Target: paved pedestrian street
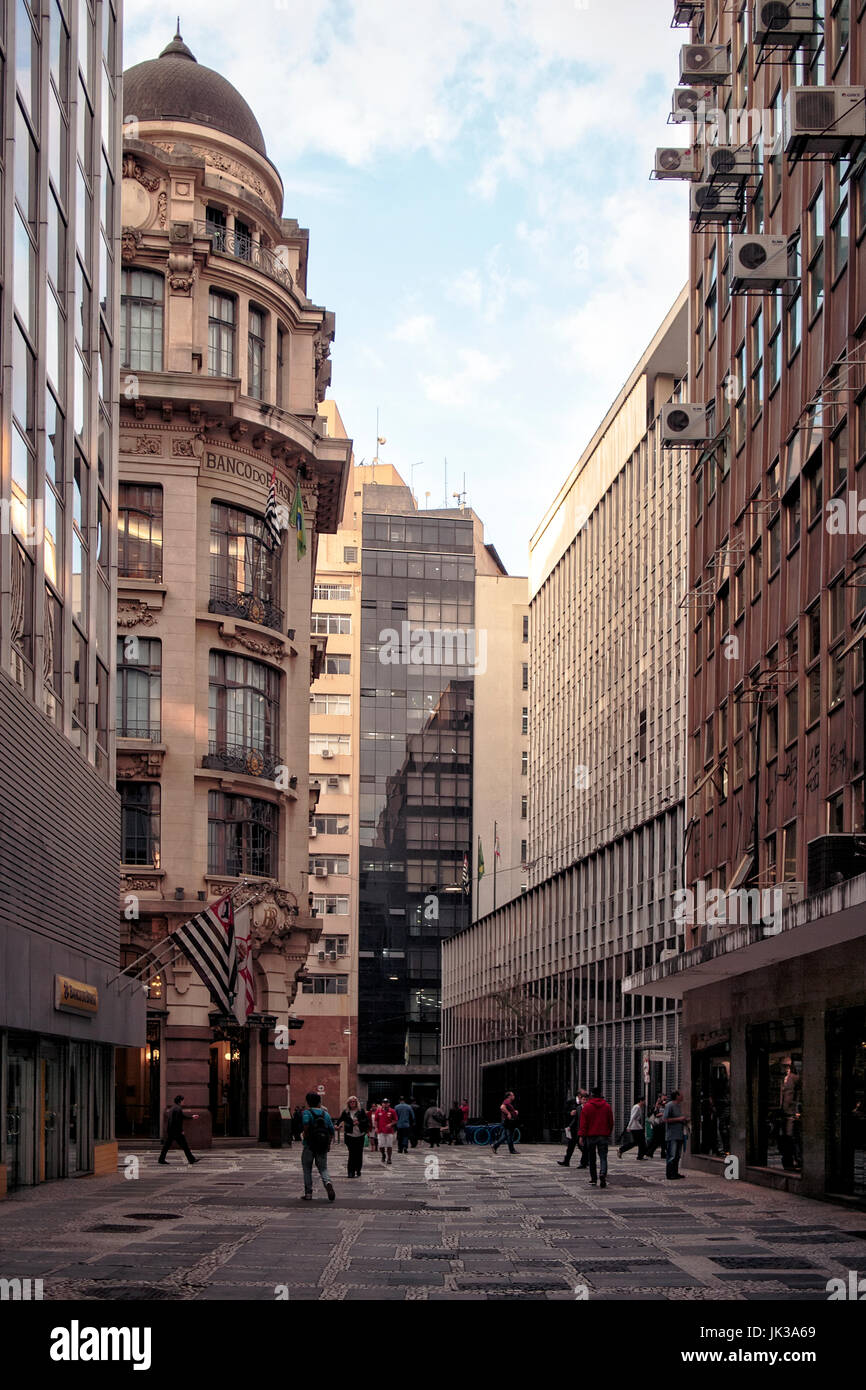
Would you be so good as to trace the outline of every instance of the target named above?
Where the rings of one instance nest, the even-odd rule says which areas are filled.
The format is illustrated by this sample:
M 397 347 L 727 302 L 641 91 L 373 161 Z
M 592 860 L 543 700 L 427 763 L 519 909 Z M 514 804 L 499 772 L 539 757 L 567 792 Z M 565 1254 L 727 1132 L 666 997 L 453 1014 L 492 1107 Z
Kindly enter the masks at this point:
M 0 1204 L 0 1277 L 42 1279 L 45 1300 L 493 1300 L 498 1299 L 827 1300 L 827 1279 L 866 1274 L 866 1216 L 834 1206 L 694 1174 L 675 1184 L 666 1182 L 661 1161 L 612 1157 L 608 1189 L 591 1189 L 586 1171 L 557 1167 L 558 1147 L 523 1147 L 515 1157 L 475 1147 L 414 1150 L 387 1169 L 368 1153 L 362 1180 L 346 1180 L 344 1148 L 332 1150 L 331 1168 L 338 1199 L 330 1205 L 318 1178 L 313 1203 L 301 1202 L 300 1148 L 213 1149 L 190 1169 L 176 1152 L 169 1167 L 157 1168 L 155 1150 L 139 1154 L 139 1176 L 72 1180 L 21 1192 Z

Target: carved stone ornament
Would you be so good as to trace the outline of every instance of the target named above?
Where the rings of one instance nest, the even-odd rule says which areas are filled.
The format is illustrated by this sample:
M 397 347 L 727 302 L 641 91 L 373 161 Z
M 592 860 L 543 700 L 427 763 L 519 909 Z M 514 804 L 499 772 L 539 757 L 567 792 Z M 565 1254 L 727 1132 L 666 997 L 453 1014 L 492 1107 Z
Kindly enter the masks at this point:
M 160 191 L 158 198 L 158 217 L 160 228 L 165 228 L 167 219 L 167 195 L 165 191 Z
M 129 227 L 124 227 L 121 236 L 121 257 L 122 261 L 127 262 L 134 260 L 137 256 L 141 240 L 141 232 L 135 228 Z
M 192 255 L 180 254 L 172 251 L 168 258 L 168 278 L 171 291 L 175 294 L 188 296 L 191 292 L 196 276 L 196 267 Z
M 162 447 L 160 438 L 146 435 L 141 435 L 136 437 L 135 442 L 135 453 L 140 456 L 157 456 L 162 454 Z
M 150 751 L 131 753 L 120 751 L 117 755 L 117 778 L 124 779 L 146 777 L 157 778 L 161 775 L 163 756 L 161 752 Z
M 127 875 L 123 877 L 126 890 L 131 892 L 140 891 L 159 891 L 161 882 L 160 878 L 156 875 L 150 876 L 139 876 Z
M 274 659 L 280 659 L 285 656 L 285 645 L 281 640 L 262 636 L 238 628 L 232 635 L 226 635 L 221 625 L 220 635 L 225 645 L 231 648 L 239 646 L 258 655 Z
M 117 607 L 117 626 L 124 628 L 132 628 L 139 625 L 148 627 L 156 625 L 157 620 L 157 612 L 141 600 L 131 599 L 119 599 Z
M 189 221 L 172 221 L 169 227 L 169 242 L 172 244 L 191 244 L 193 239 L 193 223 Z
M 179 458 L 194 458 L 196 457 L 192 439 L 174 439 L 172 442 L 172 456 Z
M 122 172 L 122 178 L 133 178 L 143 186 L 148 192 L 154 192 L 160 187 L 161 179 L 158 175 L 148 175 L 132 154 L 128 154 L 123 157 Z

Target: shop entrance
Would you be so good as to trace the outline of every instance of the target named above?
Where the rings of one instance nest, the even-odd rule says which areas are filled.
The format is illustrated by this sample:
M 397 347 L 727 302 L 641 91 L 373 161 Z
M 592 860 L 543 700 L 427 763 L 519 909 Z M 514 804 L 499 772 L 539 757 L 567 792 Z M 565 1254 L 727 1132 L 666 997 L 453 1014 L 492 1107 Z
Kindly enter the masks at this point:
M 214 1135 L 239 1137 L 249 1135 L 249 1029 L 242 1029 L 233 1037 L 218 1037 L 210 1047 L 209 1072 L 209 1105 Z
M 7 1054 L 6 1103 L 6 1127 L 8 1170 L 8 1182 L 10 1189 L 35 1184 L 37 1180 L 37 1164 L 36 1123 L 37 1105 L 35 1048 L 25 1042 L 19 1044 L 10 1039 Z
M 43 1041 L 40 1050 L 40 1109 L 41 1113 L 39 1165 L 39 1181 L 56 1179 L 62 1175 L 61 1169 L 63 1145 L 63 1078 L 60 1049 L 56 1046 Z

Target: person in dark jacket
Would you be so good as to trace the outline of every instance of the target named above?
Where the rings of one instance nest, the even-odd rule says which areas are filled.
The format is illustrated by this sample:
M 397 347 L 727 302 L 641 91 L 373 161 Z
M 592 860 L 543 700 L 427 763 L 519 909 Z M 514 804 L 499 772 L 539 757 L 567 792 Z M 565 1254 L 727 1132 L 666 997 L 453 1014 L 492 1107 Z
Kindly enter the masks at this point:
M 369 1132 L 371 1122 L 368 1114 L 360 1105 L 358 1097 L 353 1095 L 348 1098 L 347 1102 L 336 1123 L 337 1129 L 342 1128 L 348 1157 L 347 1171 L 349 1179 L 361 1176 L 365 1135 Z
M 579 1128 L 580 1116 L 584 1102 L 588 1099 L 588 1093 L 583 1090 L 579 1090 L 576 1097 L 566 1104 L 566 1123 L 565 1127 L 569 1134 L 569 1138 L 564 1159 L 557 1161 L 560 1166 L 570 1167 L 570 1161 L 576 1147 L 581 1146 L 581 1159 L 579 1167 L 584 1169 L 589 1165 L 585 1145 L 580 1145 L 579 1134 Z
M 499 1148 L 503 1143 L 507 1143 L 510 1155 L 514 1156 L 516 1152 L 514 1145 L 514 1133 L 517 1127 L 518 1117 L 518 1111 L 515 1105 L 515 1095 L 513 1091 L 507 1091 L 500 1107 L 501 1123 L 502 1127 L 498 1137 L 491 1147 L 493 1153 L 497 1153 Z
M 452 1144 L 463 1145 L 464 1123 L 464 1118 L 462 1109 L 456 1099 L 449 1110 L 448 1115 L 449 1141 Z
M 422 1106 L 418 1100 L 413 1097 L 409 1102 L 413 1111 L 414 1121 L 411 1132 L 410 1141 L 412 1149 L 418 1146 L 419 1139 L 423 1137 L 423 1129 L 424 1111 Z
M 302 1116 L 302 1107 L 297 1104 L 292 1112 L 291 1121 L 291 1130 L 293 1141 L 301 1140 L 303 1127 Z
M 591 1186 L 595 1186 L 600 1183 L 601 1188 L 605 1188 L 608 1168 L 607 1157 L 609 1144 L 614 1128 L 614 1119 L 612 1109 L 602 1095 L 601 1088 L 597 1086 L 591 1089 L 590 1097 L 582 1107 L 579 1126 L 579 1136 L 585 1140 L 588 1154 Z
M 183 1133 L 184 1116 L 190 1113 L 192 1118 L 198 1119 L 198 1114 L 184 1111 L 182 1107 L 184 1096 L 179 1094 L 174 1097 L 174 1104 L 169 1108 L 166 1138 L 158 1162 L 163 1165 L 167 1165 L 166 1154 L 173 1143 L 177 1143 L 184 1153 L 190 1165 L 198 1161 L 192 1154 L 187 1141 Z

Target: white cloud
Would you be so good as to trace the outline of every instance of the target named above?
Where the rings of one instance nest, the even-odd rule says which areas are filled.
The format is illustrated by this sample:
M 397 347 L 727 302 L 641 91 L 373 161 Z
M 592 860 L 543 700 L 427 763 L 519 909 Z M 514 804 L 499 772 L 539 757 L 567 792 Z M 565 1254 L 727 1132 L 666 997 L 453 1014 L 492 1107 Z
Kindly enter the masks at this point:
M 467 405 L 477 398 L 479 388 L 490 385 L 498 379 L 505 369 L 505 362 L 495 359 L 477 349 L 460 348 L 455 355 L 461 366 L 449 375 L 431 376 L 422 376 L 421 380 L 428 399 L 438 404 L 454 407 Z
M 435 323 L 433 316 L 422 314 L 417 314 L 407 318 L 393 328 L 390 335 L 391 338 L 410 344 L 420 344 L 428 341 Z

